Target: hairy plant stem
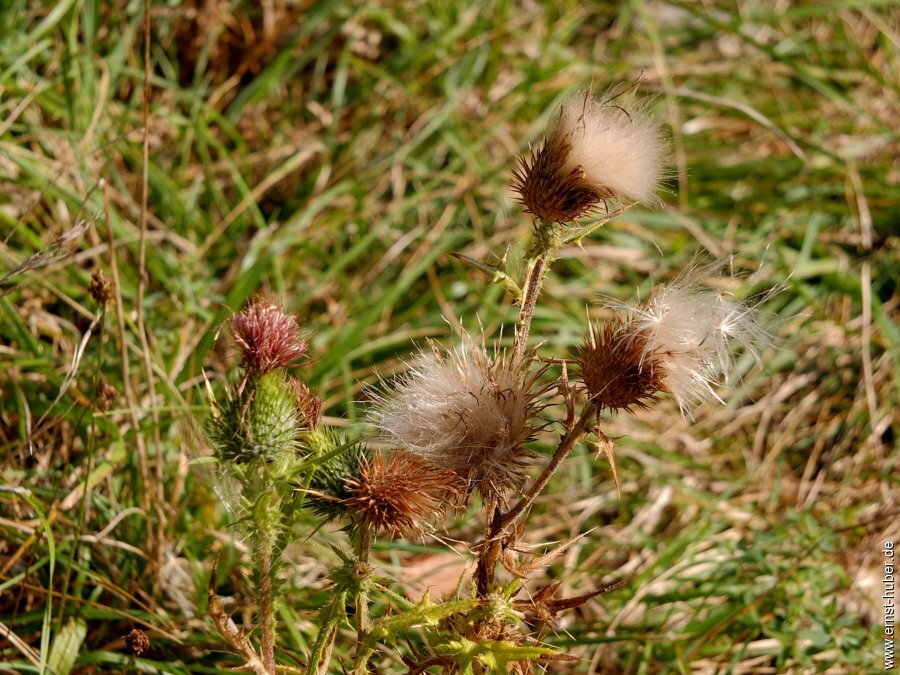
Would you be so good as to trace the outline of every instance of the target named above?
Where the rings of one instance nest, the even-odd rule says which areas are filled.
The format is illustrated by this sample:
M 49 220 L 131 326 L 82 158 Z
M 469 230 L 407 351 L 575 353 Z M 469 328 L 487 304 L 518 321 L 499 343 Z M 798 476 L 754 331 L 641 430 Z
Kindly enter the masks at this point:
M 262 659 L 266 670 L 274 675 L 276 671 L 275 648 L 275 625 L 273 579 L 273 560 L 274 538 L 268 528 L 264 526 L 259 531 L 257 537 L 257 547 L 259 558 L 259 585 L 262 643 Z
M 254 528 L 252 532 L 257 570 L 257 589 L 259 596 L 259 619 L 262 643 L 261 648 L 262 661 L 266 671 L 274 675 L 276 671 L 275 648 L 276 633 L 275 629 L 274 582 L 276 564 L 275 560 L 279 518 L 278 509 L 272 502 L 278 498 L 272 495 L 273 479 L 268 466 L 261 466 L 254 471 L 249 486 L 250 492 L 255 499 L 253 509 Z
M 360 525 L 356 539 L 356 551 L 357 557 L 355 574 L 358 582 L 355 600 L 355 604 L 357 628 L 357 648 L 354 672 L 358 675 L 365 675 L 368 671 L 368 660 L 373 651 L 366 644 L 366 639 L 371 629 L 371 621 L 369 609 L 368 578 L 370 574 L 369 561 L 370 543 L 370 529 L 364 525 Z
M 526 509 L 530 507 L 577 443 L 595 421 L 597 417 L 597 405 L 593 401 L 585 406 L 580 417 L 562 438 L 556 450 L 544 470 L 516 504 L 505 513 L 499 520 L 496 536 L 500 537 Z
M 523 287 L 519 315 L 516 326 L 516 331 L 513 354 L 515 358 L 522 359 L 527 349 L 527 344 L 534 312 L 544 278 L 549 265 L 552 250 L 552 246 L 546 244 L 541 246 L 539 253 L 528 262 Z
M 486 506 L 486 512 L 489 513 L 484 544 L 480 552 L 475 574 L 476 591 L 479 598 L 486 598 L 493 590 L 495 568 L 509 543 L 506 536 L 516 519 L 530 507 L 571 451 L 596 419 L 597 405 L 590 401 L 579 418 L 567 431 L 544 470 L 516 504 L 504 514 L 496 501 Z
M 542 223 L 538 230 L 538 238 L 534 251 L 529 258 L 522 287 L 522 292 L 513 350 L 514 360 L 522 360 L 527 352 L 527 345 L 534 313 L 543 282 L 550 265 L 552 255 L 558 245 L 551 236 L 545 234 L 553 231 L 552 227 Z M 485 504 L 486 522 L 486 530 L 485 543 L 480 552 L 475 574 L 476 592 L 481 599 L 487 597 L 493 589 L 496 566 L 502 555 L 504 546 L 501 537 L 502 510 L 498 500 L 492 499 Z

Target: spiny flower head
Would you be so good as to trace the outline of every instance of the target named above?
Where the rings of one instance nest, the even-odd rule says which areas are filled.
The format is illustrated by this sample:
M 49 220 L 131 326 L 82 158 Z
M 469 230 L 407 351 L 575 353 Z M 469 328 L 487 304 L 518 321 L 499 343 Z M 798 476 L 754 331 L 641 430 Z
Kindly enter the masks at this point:
M 571 97 L 563 103 L 542 144 L 527 158 L 521 155 L 518 168 L 514 172 L 514 188 L 526 210 L 546 222 L 564 223 L 574 220 L 606 204 L 607 200 L 630 200 L 647 203 L 658 203 L 655 193 L 663 174 L 665 144 L 659 121 L 649 111 L 645 102 L 629 106 L 616 102 L 616 95 L 596 100 L 589 90 Z
M 518 487 L 523 479 L 523 470 L 531 454 L 524 446 L 535 434 L 534 418 L 540 406 L 534 389 L 537 375 L 529 372 L 522 362 L 503 353 L 490 356 L 484 345 L 476 345 L 467 336 L 458 347 L 448 350 L 432 349 L 421 354 L 407 373 L 400 377 L 379 399 L 371 416 L 384 441 L 452 471 L 467 483 L 467 493 L 476 487 L 483 495 L 502 498 L 506 490 Z
M 220 460 L 244 464 L 256 461 L 269 463 L 293 458 L 301 428 L 295 396 L 288 377 L 281 371 L 274 371 L 252 380 L 239 396 L 232 396 L 216 406 L 215 414 L 208 423 L 209 434 Z
M 306 354 L 308 349 L 308 343 L 302 338 L 296 318 L 287 314 L 277 305 L 262 298 L 254 298 L 242 311 L 231 318 L 230 327 L 235 341 L 242 352 L 243 364 L 248 372 L 255 375 L 268 372 L 288 365 Z
M 662 381 L 663 369 L 653 356 L 644 353 L 645 342 L 642 336 L 631 333 L 631 327 L 619 317 L 601 326 L 590 326 L 585 344 L 578 349 L 578 363 L 584 385 L 590 397 L 598 406 L 599 410 L 622 410 L 631 411 L 635 407 L 645 408 L 656 399 L 656 395 L 663 389 Z
M 347 514 L 347 509 L 343 503 L 350 495 L 347 487 L 349 480 L 358 478 L 361 464 L 369 459 L 371 454 L 367 447 L 357 442 L 348 444 L 346 440 L 336 429 L 321 425 L 304 433 L 301 438 L 300 453 L 304 460 L 318 459 L 315 466 L 308 472 L 298 476 L 298 494 L 305 506 L 309 508 L 317 515 L 328 520 Z
M 704 286 L 703 282 L 718 266 L 692 268 L 672 282 L 657 288 L 645 304 L 632 310 L 630 318 L 620 330 L 641 349 L 641 362 L 655 368 L 662 389 L 672 394 L 684 415 L 690 415 L 692 406 L 712 398 L 718 399 L 715 389 L 721 378 L 727 375 L 734 363 L 734 347 L 738 346 L 755 355 L 769 336 L 758 324 L 755 317 L 758 302 L 738 302 Z
M 339 503 L 359 527 L 375 530 L 375 534 L 385 532 L 395 535 L 424 531 L 429 521 L 440 516 L 456 495 L 454 474 L 448 470 L 437 467 L 410 453 L 400 451 L 391 453 L 385 460 L 380 452 L 376 452 L 370 461 L 365 456 L 359 455 L 358 475 L 345 480 L 344 491 L 347 496 Z

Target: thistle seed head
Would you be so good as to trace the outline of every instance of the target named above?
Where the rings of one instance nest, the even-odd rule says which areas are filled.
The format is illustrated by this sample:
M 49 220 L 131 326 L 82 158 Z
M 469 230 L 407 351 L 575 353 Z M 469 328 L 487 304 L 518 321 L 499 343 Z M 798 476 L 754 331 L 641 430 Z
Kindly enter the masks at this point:
M 620 319 L 615 319 L 600 327 L 590 327 L 585 344 L 578 349 L 578 360 L 584 385 L 591 399 L 597 403 L 599 409 L 632 411 L 634 407 L 648 408 L 663 388 L 662 381 L 664 370 L 662 364 L 644 354 L 644 338 L 630 333 L 629 326 Z
M 691 268 L 671 283 L 658 287 L 643 306 L 632 310 L 631 317 L 623 328 L 624 334 L 637 345 L 641 345 L 642 363 L 661 370 L 659 377 L 662 389 L 672 394 L 684 415 L 690 416 L 692 407 L 711 398 L 719 399 L 715 389 L 722 378 L 727 376 L 734 363 L 734 347 L 739 347 L 758 357 L 758 351 L 768 339 L 768 334 L 757 322 L 755 316 L 758 302 L 738 302 L 706 287 L 702 283 L 718 266 Z
M 580 167 L 585 183 L 600 193 L 609 193 L 614 199 L 627 199 L 647 203 L 657 203 L 655 192 L 663 174 L 664 143 L 659 120 L 651 115 L 645 103 L 621 103 L 608 96 L 603 100 L 593 98 L 590 92 L 584 92 L 568 99 L 562 106 L 554 133 L 568 139 L 573 149 L 562 169 L 570 171 Z
M 422 353 L 409 370 L 381 395 L 371 415 L 372 422 L 381 430 L 382 440 L 453 472 L 466 484 L 466 495 L 476 488 L 485 496 L 497 497 L 502 501 L 507 490 L 518 488 L 524 479 L 523 471 L 532 455 L 525 445 L 536 434 L 534 419 L 540 408 L 535 387 L 537 375 L 529 372 L 522 362 L 503 353 L 490 356 L 485 347 L 465 338 L 460 346 L 449 350 L 432 349 Z
M 394 535 L 410 534 L 424 531 L 429 522 L 440 516 L 456 494 L 454 486 L 455 477 L 451 471 L 440 468 L 406 452 L 393 452 L 385 460 L 380 452 L 376 452 L 370 461 L 364 456 L 359 457 L 358 476 L 346 479 L 344 489 L 347 496 L 340 502 L 359 527 L 374 529 L 376 534 L 385 532 Z
M 659 201 L 655 193 L 664 173 L 665 144 L 659 121 L 649 112 L 646 103 L 620 104 L 614 95 L 595 100 L 589 90 L 571 97 L 563 103 L 542 144 L 527 157 L 521 156 L 513 176 L 513 187 L 527 211 L 547 222 L 566 223 L 606 205 L 607 200 L 630 200 L 652 204 Z
M 243 364 L 248 373 L 255 375 L 266 373 L 278 368 L 282 368 L 305 355 L 308 349 L 308 343 L 302 338 L 296 318 L 287 314 L 276 304 L 261 298 L 254 298 L 242 311 L 231 318 L 230 326 L 233 337 L 242 352 Z

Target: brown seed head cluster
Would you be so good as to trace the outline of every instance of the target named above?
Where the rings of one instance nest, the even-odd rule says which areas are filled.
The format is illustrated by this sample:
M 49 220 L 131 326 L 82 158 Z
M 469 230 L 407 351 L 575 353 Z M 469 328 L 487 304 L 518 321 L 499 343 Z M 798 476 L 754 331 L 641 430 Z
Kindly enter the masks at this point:
M 635 408 L 646 408 L 655 400 L 658 393 L 664 390 L 663 382 L 664 372 L 662 364 L 651 354 L 646 354 L 644 337 L 630 331 L 628 325 L 619 320 L 613 320 L 600 327 L 591 327 L 585 343 L 578 350 L 578 359 L 584 384 L 590 396 L 598 405 L 600 410 L 623 410 L 631 412 Z
M 112 299 L 113 287 L 112 282 L 106 278 L 101 269 L 97 268 L 92 274 L 88 289 L 89 293 L 96 303 L 102 307 L 106 305 Z
M 243 364 L 247 371 L 254 374 L 262 374 L 278 368 L 285 367 L 306 354 L 308 349 L 308 344 L 301 336 L 300 329 L 296 318 L 287 314 L 279 306 L 260 298 L 256 298 L 231 319 L 231 332 L 243 355 Z
M 560 223 L 569 222 L 586 215 L 597 208 L 603 200 L 612 196 L 608 190 L 596 189 L 585 182 L 581 166 L 567 171 L 563 170 L 572 150 L 572 144 L 557 133 L 545 139 L 536 151 L 532 150 L 529 156 L 521 155 L 518 159 L 518 166 L 513 172 L 513 190 L 518 193 L 518 199 L 525 207 L 525 211 L 549 223 Z
M 340 502 L 354 515 L 359 526 L 366 529 L 397 535 L 423 531 L 429 521 L 439 516 L 456 495 L 455 478 L 452 472 L 435 466 L 409 453 L 395 452 L 385 458 L 377 451 L 372 460 L 360 459 L 359 476 L 345 480 L 345 486 L 350 496 Z
M 141 655 L 149 649 L 151 645 L 150 641 L 147 635 L 140 630 L 135 628 L 130 631 L 124 638 L 126 650 L 132 655 L 136 657 Z

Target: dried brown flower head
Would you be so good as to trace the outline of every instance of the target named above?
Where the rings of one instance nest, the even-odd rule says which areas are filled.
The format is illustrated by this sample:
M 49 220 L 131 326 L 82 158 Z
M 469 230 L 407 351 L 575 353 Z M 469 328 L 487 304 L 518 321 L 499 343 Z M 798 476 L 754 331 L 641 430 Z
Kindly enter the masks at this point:
M 650 354 L 645 354 L 645 341 L 641 334 L 633 334 L 622 320 L 616 319 L 606 323 L 602 328 L 591 326 L 584 344 L 578 350 L 578 360 L 584 385 L 591 399 L 595 401 L 600 409 L 632 411 L 633 407 L 646 408 L 663 388 L 663 366 Z
M 136 657 L 141 655 L 149 649 L 151 645 L 150 641 L 147 635 L 140 630 L 135 628 L 130 631 L 124 638 L 126 650 L 132 655 Z
M 231 320 L 231 332 L 242 353 L 244 366 L 248 372 L 259 374 L 287 366 L 307 353 L 308 345 L 301 335 L 297 319 L 287 314 L 278 306 L 262 298 L 255 298 L 239 313 L 234 315 Z
M 371 461 L 361 456 L 358 476 L 344 481 L 348 497 L 340 501 L 361 527 L 374 529 L 376 533 L 386 532 L 395 535 L 406 534 L 423 531 L 430 520 L 438 518 L 457 493 L 454 486 L 456 479 L 452 472 L 429 463 L 409 453 L 399 451 L 391 453 L 385 460 L 380 452 L 376 452 Z
M 119 395 L 118 391 L 110 384 L 106 380 L 101 380 L 97 393 L 97 406 L 101 411 L 106 412 L 110 409 L 112 402 L 116 400 Z
M 505 491 L 519 487 L 524 479 L 524 469 L 532 454 L 525 446 L 536 432 L 535 417 L 541 407 L 534 387 L 538 376 L 518 360 L 504 353 L 489 356 L 486 348 L 466 337 L 457 348 L 444 351 L 434 346 L 430 352 L 423 352 L 408 371 L 381 397 L 372 413 L 372 421 L 381 430 L 384 441 L 451 470 L 467 483 L 467 493 L 476 488 L 484 495 L 504 500 Z
M 525 207 L 525 211 L 547 222 L 569 222 L 586 215 L 600 206 L 603 200 L 611 197 L 612 193 L 607 190 L 600 192 L 585 182 L 583 172 L 579 167 L 567 171 L 563 170 L 572 151 L 571 143 L 558 133 L 546 138 L 536 151 L 532 149 L 528 155 L 518 156 L 518 165 L 513 172 L 513 190 L 518 193 L 519 200 Z
M 111 281 L 107 279 L 100 268 L 96 268 L 92 274 L 88 289 L 89 293 L 96 303 L 102 307 L 106 305 L 112 299 L 113 286 Z
M 606 326 L 603 333 L 582 348 L 579 354 L 585 385 L 591 395 L 606 408 L 625 407 L 612 405 L 633 399 L 633 404 L 641 405 L 650 402 L 655 392 L 670 392 L 685 416 L 690 416 L 693 406 L 710 399 L 719 399 L 716 389 L 733 365 L 735 345 L 756 356 L 760 347 L 768 341 L 768 334 L 755 320 L 756 309 L 760 301 L 741 302 L 706 287 L 703 282 L 721 266 L 713 265 L 704 267 L 693 266 L 672 282 L 657 287 L 646 302 L 636 307 L 623 307 L 623 316 Z
M 655 192 L 663 174 L 663 159 L 665 145 L 658 120 L 648 112 L 646 104 L 637 102 L 629 104 L 618 101 L 619 95 L 608 95 L 601 99 L 595 99 L 589 90 L 571 97 L 563 103 L 542 144 L 527 157 L 520 156 L 513 178 L 513 187 L 527 211 L 547 222 L 563 223 L 577 219 L 606 204 L 607 200 L 630 200 L 647 203 L 657 203 Z

